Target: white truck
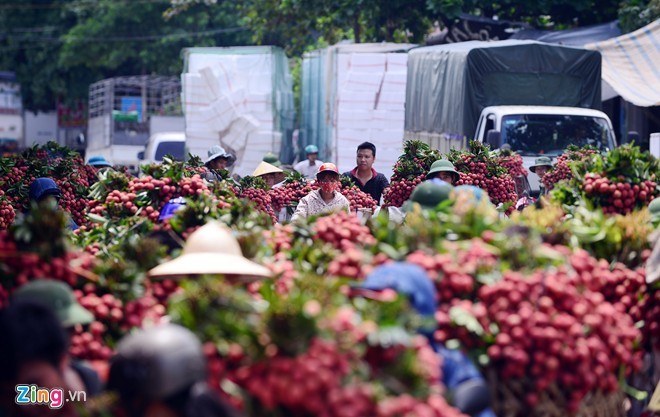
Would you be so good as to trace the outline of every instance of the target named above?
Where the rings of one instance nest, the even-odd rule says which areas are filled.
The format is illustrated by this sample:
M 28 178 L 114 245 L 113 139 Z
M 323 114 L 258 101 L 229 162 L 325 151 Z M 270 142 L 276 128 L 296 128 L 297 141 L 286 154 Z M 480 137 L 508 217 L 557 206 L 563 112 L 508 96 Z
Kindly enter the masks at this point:
M 548 106 L 489 106 L 482 111 L 473 140 L 490 144 L 492 149 L 497 149 L 506 144 L 515 152 L 519 153 L 523 158 L 523 165 L 528 170 L 537 157 L 544 156 L 556 158 L 570 145 L 582 146 L 591 145 L 604 152 L 613 149 L 617 144 L 610 119 L 606 114 L 598 110 L 570 107 Z M 529 182 L 533 191 L 540 187 L 537 175 L 529 175 Z
M 144 164 L 161 163 L 166 155 L 170 155 L 174 160 L 183 161 L 186 157 L 186 141 L 185 132 L 161 132 L 151 135 L 145 149 L 136 155 L 140 165 Z
M 599 52 L 532 41 L 508 40 L 491 42 L 474 41 L 418 48 L 409 51 L 406 96 L 405 139 L 421 139 L 445 154 L 451 149 L 466 148 L 470 139 L 489 143 L 494 150 L 505 144 L 523 156 L 525 166 L 529 167 L 537 156 L 557 157 L 569 145 L 593 145 L 604 151 L 611 149 L 617 145 L 611 122 L 601 110 L 601 56 Z M 529 175 L 533 191 L 538 189 L 538 177 Z
M 24 139 L 24 123 L 22 98 L 20 89 L 20 85 L 17 80 L 15 73 L 7 71 L 0 71 L 0 154 L 4 151 L 15 151 L 20 147 L 25 146 Z
M 113 164 L 126 166 L 136 174 L 139 164 L 138 153 L 144 151 L 151 135 L 164 131 L 184 131 L 184 120 L 180 114 L 181 104 L 181 83 L 177 77 L 152 76 L 130 76 L 107 79 L 90 85 L 89 102 L 89 114 L 86 144 L 86 159 L 100 154 Z

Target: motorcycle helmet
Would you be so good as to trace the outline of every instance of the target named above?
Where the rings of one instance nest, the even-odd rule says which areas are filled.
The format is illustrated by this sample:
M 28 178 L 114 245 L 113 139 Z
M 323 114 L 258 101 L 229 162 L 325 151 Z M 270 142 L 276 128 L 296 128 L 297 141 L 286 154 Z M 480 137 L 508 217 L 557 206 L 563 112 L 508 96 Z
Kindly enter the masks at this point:
M 196 383 L 205 380 L 207 371 L 206 363 L 201 344 L 197 337 L 189 330 L 179 325 L 167 324 L 142 330 L 127 336 L 118 345 L 116 355 L 112 358 L 108 380 L 108 389 L 117 391 L 122 398 L 129 398 L 140 397 L 150 400 L 163 399 L 190 387 Z

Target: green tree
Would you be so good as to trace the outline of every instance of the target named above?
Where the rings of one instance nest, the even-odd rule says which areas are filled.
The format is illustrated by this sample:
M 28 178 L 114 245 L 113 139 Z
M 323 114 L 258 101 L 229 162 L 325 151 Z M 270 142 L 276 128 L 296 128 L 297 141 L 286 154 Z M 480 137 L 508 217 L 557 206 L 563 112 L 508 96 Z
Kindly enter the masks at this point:
M 100 68 L 105 74 L 122 75 L 151 74 L 172 75 L 180 74 L 182 68 L 181 49 L 196 46 L 226 46 L 246 42 L 249 38 L 245 34 L 245 28 L 241 26 L 234 6 L 229 1 L 212 8 L 202 5 L 191 6 L 185 15 L 176 15 L 167 19 L 168 1 L 133 1 L 99 0 L 93 10 L 89 8 L 77 10 L 78 23 L 62 38 L 63 44 L 58 63 L 64 68 L 81 65 L 91 68 Z
M 252 32 L 252 41 L 258 44 L 282 46 L 290 56 L 299 56 L 312 45 L 325 42 L 333 44 L 345 39 L 350 39 L 357 43 L 389 41 L 412 42 L 422 42 L 433 21 L 428 14 L 425 0 L 390 0 L 386 2 L 377 0 L 247 0 L 240 2 L 239 8 L 245 24 Z M 200 3 L 200 0 L 173 0 L 172 12 L 176 14 L 186 14 L 188 6 Z
M 16 72 L 22 87 L 25 108 L 29 110 L 52 110 L 58 100 L 67 102 L 86 101 L 89 84 L 108 77 L 145 74 L 180 75 L 182 68 L 181 48 L 197 46 L 224 46 L 250 43 L 250 36 L 235 5 L 231 1 L 215 5 L 195 4 L 188 8 L 185 15 L 166 16 L 170 4 L 168 0 L 76 0 L 65 2 L 48 0 L 12 1 L 11 4 L 0 5 L 0 22 L 4 36 L 0 37 L 0 69 Z
M 30 110 L 53 110 L 56 98 L 52 91 L 65 91 L 69 75 L 58 66 L 59 37 L 65 33 L 75 22 L 73 16 L 63 7 L 51 7 L 48 1 L 31 1 L 29 2 L 13 2 L 0 8 L 0 27 L 2 27 L 0 39 L 0 69 L 15 72 L 22 86 L 25 107 Z
M 593 24 L 608 22 L 616 19 L 619 1 L 614 0 L 503 0 L 496 2 L 481 0 L 426 0 L 429 8 L 445 25 L 449 24 L 462 13 L 466 13 L 488 17 L 496 16 L 501 20 L 509 20 L 530 23 L 533 27 L 563 29 L 576 26 L 585 26 Z
M 611 21 L 619 15 L 623 32 L 634 30 L 660 17 L 660 0 L 624 0 L 619 7 L 619 0 L 504 0 L 497 2 L 477 0 L 190 0 L 0 0 L 0 70 L 14 71 L 21 83 L 26 110 L 52 110 L 57 100 L 74 102 L 87 99 L 89 83 L 114 76 L 147 74 L 178 75 L 182 69 L 181 49 L 194 46 L 218 46 L 264 44 L 282 46 L 291 57 L 298 57 L 311 48 L 334 43 L 347 39 L 356 42 L 375 42 L 388 41 L 422 43 L 436 20 L 448 25 L 462 13 L 528 22 L 537 27 L 559 29 Z
M 540 28 L 559 29 L 608 22 L 616 19 L 620 0 L 514 0 L 504 0 L 497 2 L 481 0 L 258 0 L 244 0 L 239 7 L 245 23 L 250 29 L 255 43 L 282 46 L 292 56 L 299 56 L 311 45 L 323 40 L 331 44 L 346 39 L 359 43 L 389 41 L 422 43 L 435 21 L 440 21 L 446 26 L 450 25 L 463 13 L 509 20 L 526 22 Z M 172 0 L 172 9 L 179 12 L 192 4 L 207 3 L 209 0 Z M 218 6 L 224 4 L 218 0 Z M 645 0 L 628 0 L 642 2 Z
M 648 1 L 640 0 L 627 0 L 622 2 L 618 14 L 620 22 L 619 23 L 621 30 L 625 33 L 631 32 L 643 27 L 660 18 L 660 0 L 652 0 Z

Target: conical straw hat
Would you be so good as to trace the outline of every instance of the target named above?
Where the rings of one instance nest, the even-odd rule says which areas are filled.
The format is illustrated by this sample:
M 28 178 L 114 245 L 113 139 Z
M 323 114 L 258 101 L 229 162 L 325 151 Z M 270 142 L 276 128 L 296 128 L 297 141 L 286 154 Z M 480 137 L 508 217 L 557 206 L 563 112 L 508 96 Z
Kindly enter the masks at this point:
M 190 235 L 180 256 L 168 262 L 162 264 L 150 270 L 148 275 L 152 277 L 168 277 L 198 275 L 221 275 L 251 280 L 267 277 L 271 275 L 270 271 L 265 267 L 249 260 L 243 256 L 239 243 L 227 227 L 216 221 L 211 221 Z
M 253 173 L 252 176 L 256 177 L 259 176 L 271 173 L 283 173 L 283 170 L 269 163 L 265 162 L 262 161 L 257 167 Z

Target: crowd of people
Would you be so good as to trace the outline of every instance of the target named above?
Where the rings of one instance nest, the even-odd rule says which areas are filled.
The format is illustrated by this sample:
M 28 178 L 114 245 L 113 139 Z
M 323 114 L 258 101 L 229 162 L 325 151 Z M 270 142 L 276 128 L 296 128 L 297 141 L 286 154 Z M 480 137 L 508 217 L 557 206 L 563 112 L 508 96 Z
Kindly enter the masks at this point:
M 21 286 L 11 296 L 8 306 L 0 310 L 0 416 L 79 416 L 81 408 L 93 407 L 94 399 L 101 396 L 112 403 L 107 406 L 116 415 L 151 417 L 236 417 L 241 415 L 207 385 L 207 365 L 201 342 L 189 329 L 173 324 L 161 324 L 136 331 L 126 336 L 116 347 L 107 375 L 103 379 L 93 368 L 68 356 L 68 348 L 77 327 L 90 325 L 95 316 L 78 302 L 71 287 L 62 282 L 44 277 Z M 152 269 L 148 275 L 155 277 L 190 275 L 222 275 L 239 283 L 271 276 L 269 269 L 245 258 L 236 239 L 226 227 L 217 222 L 209 222 L 190 236 L 181 255 Z M 69 401 L 72 393 L 77 393 L 74 401 Z
M 290 221 L 294 221 L 336 210 L 349 210 L 349 202 L 340 192 L 340 173 L 335 164 L 318 160 L 318 147 L 309 144 L 305 149 L 306 159 L 295 164 L 292 169 L 311 181 L 318 183 L 321 187 L 300 200 Z M 405 208 L 390 207 L 386 210 L 379 209 L 384 190 L 390 185 L 385 175 L 376 171 L 373 166 L 376 158 L 376 145 L 365 141 L 356 148 L 356 165 L 353 169 L 342 174 L 349 179 L 362 191 L 371 196 L 378 204 L 374 214 L 384 214 L 397 223 L 402 222 L 406 212 Z M 460 175 L 451 162 L 445 159 L 439 159 L 432 164 L 426 175 L 426 183 L 419 186 L 419 190 L 411 195 L 408 207 L 414 202 L 426 206 L 434 201 L 437 206 L 443 199 L 449 198 L 449 192 L 459 181 Z M 276 155 L 269 152 L 255 169 L 251 176 L 262 178 L 269 188 L 276 188 L 283 185 L 286 173 Z M 228 169 L 234 161 L 232 156 L 219 146 L 214 146 L 208 153 L 206 165 L 210 172 L 204 177 L 210 181 L 228 178 L 228 171 L 223 175 L 218 173 L 220 169 Z M 552 160 L 547 157 L 538 157 L 529 170 L 541 179 L 552 167 Z M 516 204 L 516 209 L 521 210 L 538 201 L 524 194 Z M 470 193 L 480 200 L 485 192 L 477 187 L 459 187 L 457 191 L 464 191 L 470 188 Z M 540 196 L 546 195 L 547 191 L 541 182 Z
M 223 400 L 207 383 L 208 369 L 201 342 L 190 330 L 175 324 L 163 323 L 134 331 L 123 338 L 117 345 L 106 375 L 102 379 L 91 367 L 68 356 L 68 347 L 76 327 L 89 325 L 94 319 L 93 314 L 81 305 L 68 284 L 46 278 L 26 283 L 12 294 L 8 307 L 0 310 L 0 334 L 4 335 L 0 348 L 0 416 L 80 416 L 83 409 L 98 407 L 97 400 L 104 399 L 103 406 L 117 415 L 155 417 L 237 417 L 242 414 Z M 454 405 L 468 416 L 492 417 L 490 394 L 485 380 L 476 367 L 461 351 L 449 349 L 433 340 L 434 325 L 433 315 L 436 309 L 435 287 L 425 271 L 416 265 L 401 262 L 376 268 L 363 282 L 352 286 L 351 297 L 374 298 L 373 294 L 390 289 L 406 296 L 414 309 L 422 318 L 418 332 L 427 337 L 436 353 L 442 357 L 442 377 Z M 186 275 L 222 275 L 236 282 L 244 282 L 271 276 L 267 268 L 243 257 L 238 243 L 227 227 L 217 222 L 209 222 L 191 235 L 179 257 L 163 263 L 149 271 L 149 275 L 158 278 Z M 23 397 L 23 387 L 33 387 L 38 391 L 48 390 L 48 398 L 30 397 L 30 391 Z M 72 393 L 83 393 L 74 400 L 69 401 Z
M 317 183 L 320 187 L 309 194 L 299 202 L 290 220 L 295 221 L 336 210 L 349 210 L 350 205 L 347 200 L 340 192 L 341 187 L 339 170 L 335 164 L 318 160 L 319 148 L 312 144 L 304 148 L 305 158 L 291 166 L 283 165 L 275 153 L 267 153 L 250 176 L 262 179 L 268 189 L 283 187 L 288 172 L 295 171 L 309 181 Z M 387 216 L 396 223 L 402 223 L 405 216 L 405 207 L 389 207 L 381 209 L 383 193 L 390 184 L 385 175 L 376 171 L 373 166 L 376 159 L 377 149 L 373 143 L 365 142 L 356 147 L 356 165 L 353 169 L 342 174 L 363 192 L 369 195 L 377 202 L 377 207 L 372 214 Z M 418 203 L 423 206 L 446 194 L 446 186 L 455 187 L 460 178 L 460 174 L 448 159 L 439 159 L 432 164 L 419 191 L 411 194 L 408 206 L 413 203 Z M 545 186 L 542 180 L 545 174 L 553 170 L 553 163 L 551 157 L 539 156 L 529 168 L 530 172 L 538 177 L 539 189 L 535 192 L 529 189 L 529 183 L 524 177 L 526 188 L 515 186 L 519 198 L 514 208 L 521 211 L 532 205 L 540 207 L 542 203 L 542 197 L 548 195 L 549 190 Z M 203 178 L 210 182 L 227 180 L 238 184 L 239 176 L 229 171 L 237 158 L 218 144 L 208 149 Z M 62 193 L 51 178 L 38 178 L 30 186 L 30 199 L 37 204 L 47 200 L 57 205 Z M 99 155 L 88 158 L 88 165 L 94 168 L 97 173 L 113 169 L 112 164 L 103 157 Z M 174 208 L 182 208 L 186 201 L 177 197 L 166 209 L 168 217 L 172 215 Z M 471 194 L 480 197 L 486 192 L 472 186 Z M 69 228 L 75 230 L 79 226 L 69 217 Z M 465 187 L 457 187 L 457 191 L 465 191 Z M 425 183 L 429 183 L 441 188 L 437 189 Z
M 140 330 L 125 337 L 118 345 L 110 364 L 109 375 L 103 380 L 91 367 L 68 356 L 68 345 L 76 327 L 89 325 L 94 316 L 77 302 L 71 288 L 66 284 L 45 278 L 24 285 L 12 294 L 9 305 L 0 311 L 0 399 L 0 416 L 79 415 L 74 402 L 53 399 L 53 390 L 77 391 L 93 397 L 105 392 L 113 392 L 118 399 L 117 406 L 127 416 L 201 417 L 212 416 L 241 416 L 240 412 L 228 405 L 206 384 L 207 368 L 200 341 L 190 330 L 170 323 Z M 223 275 L 241 282 L 269 277 L 268 269 L 243 257 L 236 238 L 222 224 L 211 222 L 199 229 L 189 237 L 180 256 L 151 270 L 150 276 L 165 277 L 185 275 Z M 491 416 L 489 390 L 475 365 L 460 351 L 450 349 L 432 340 L 435 325 L 419 327 L 419 333 L 427 336 L 437 354 L 443 358 L 442 376 L 455 406 L 468 416 Z M 400 224 L 411 210 L 433 210 L 445 201 L 464 197 L 476 204 L 492 205 L 485 191 L 475 186 L 456 185 L 460 177 L 450 160 L 441 159 L 432 163 L 425 180 L 412 191 L 409 201 L 401 207 L 387 212 L 393 222 Z M 365 280 L 352 288 L 353 296 L 368 297 L 375 292 L 392 289 L 408 297 L 413 308 L 423 317 L 432 317 L 436 309 L 435 287 L 424 270 L 409 263 L 396 263 L 375 268 Z M 320 185 L 299 201 L 291 222 L 332 211 L 349 209 L 349 202 L 340 192 L 340 172 L 334 163 L 318 161 L 318 147 L 311 145 L 305 148 L 307 158 L 292 168 Z M 357 187 L 380 202 L 388 180 L 373 168 L 376 155 L 376 146 L 366 141 L 357 147 L 355 168 L 343 174 L 352 180 Z M 219 145 L 208 150 L 206 181 L 230 180 L 227 170 L 235 159 Z M 268 154 L 255 170 L 253 176 L 262 178 L 270 188 L 282 186 L 285 174 L 276 155 Z M 52 178 L 39 178 L 30 185 L 30 198 L 36 202 L 57 205 L 61 192 Z M 50 405 L 20 401 L 22 393 L 18 386 L 29 386 L 51 388 Z M 552 160 L 541 156 L 529 170 L 540 177 L 552 168 Z M 173 199 L 163 211 L 160 220 L 165 220 L 185 205 L 185 199 Z M 91 157 L 88 164 L 100 170 L 112 168 L 104 157 Z M 656 227 L 660 219 L 660 199 L 655 199 L 649 208 Z M 78 226 L 71 220 L 69 227 L 74 229 Z
M 319 189 L 312 192 L 299 202 L 290 220 L 294 221 L 336 210 L 349 210 L 349 202 L 340 192 L 340 174 L 336 164 L 318 160 L 319 148 L 315 145 L 309 145 L 304 148 L 306 158 L 298 162 L 290 168 L 308 180 L 320 185 Z M 376 171 L 373 166 L 376 158 L 376 146 L 368 141 L 357 146 L 356 157 L 356 166 L 342 175 L 350 179 L 359 189 L 373 198 L 379 204 L 373 214 L 384 214 L 395 222 L 401 223 L 405 215 L 403 208 L 389 207 L 385 210 L 381 210 L 383 192 L 389 185 L 389 181 L 383 174 Z M 203 178 L 210 182 L 227 180 L 237 182 L 239 176 L 230 174 L 230 170 L 237 158 L 218 144 L 208 150 Z M 287 171 L 274 153 L 267 153 L 251 175 L 263 180 L 268 189 L 284 186 Z M 537 198 L 531 197 L 528 189 L 521 195 L 515 205 L 516 210 L 521 211 L 533 204 L 539 206 L 542 202 L 541 197 L 547 195 L 548 191 L 541 180 L 545 174 L 553 169 L 552 159 L 546 156 L 540 156 L 528 170 L 538 176 L 540 187 Z M 426 175 L 426 181 L 438 187 L 455 186 L 460 179 L 460 175 L 451 162 L 445 159 L 439 159 L 432 164 Z M 39 178 L 33 182 L 30 188 L 30 199 L 38 203 L 45 200 L 52 199 L 56 205 L 62 193 L 51 178 Z M 428 195 L 444 195 L 443 189 L 436 190 L 430 185 L 420 185 L 420 192 L 411 194 L 410 203 L 418 202 L 417 198 L 429 199 Z M 87 163 L 97 171 L 113 169 L 111 163 L 102 156 L 91 156 Z M 70 218 L 69 227 L 74 231 L 78 226 Z M 186 201 L 177 201 L 175 207 L 182 207 Z M 482 195 L 483 191 L 473 191 Z
M 47 279 L 41 279 L 26 285 L 12 297 L 10 305 L 0 311 L 0 331 L 4 335 L 0 347 L 0 416 L 79 416 L 86 403 L 91 402 L 103 393 L 112 393 L 118 398 L 111 407 L 118 415 L 152 417 L 226 417 L 241 416 L 238 412 L 222 400 L 206 383 L 207 367 L 201 343 L 190 330 L 171 324 L 163 324 L 131 333 L 120 342 L 111 363 L 106 383 L 102 384 L 100 377 L 93 369 L 69 357 L 68 350 L 72 326 L 84 324 L 92 319 L 93 315 L 76 302 L 71 290 L 66 284 Z M 70 400 L 75 392 L 75 401 Z
M 349 210 L 349 202 L 339 191 L 341 187 L 339 170 L 335 164 L 318 160 L 318 147 L 314 145 L 307 145 L 305 149 L 306 159 L 295 164 L 291 169 L 300 174 L 308 180 L 316 182 L 321 186 L 300 201 L 293 215 L 292 220 L 300 219 L 338 209 L 343 210 Z M 356 167 L 352 170 L 343 174 L 351 180 L 362 191 L 370 195 L 375 201 L 380 202 L 385 188 L 390 185 L 387 178 L 373 168 L 376 155 L 376 146 L 368 141 L 358 145 L 356 157 Z M 235 161 L 235 157 L 221 146 L 217 145 L 209 149 L 205 165 L 207 171 L 202 178 L 210 182 L 226 180 L 236 181 L 236 177 L 230 175 L 229 170 Z M 252 176 L 262 179 L 269 189 L 281 187 L 284 183 L 286 173 L 276 154 L 268 153 L 254 170 Z M 95 157 L 91 157 L 89 163 L 96 161 Z

